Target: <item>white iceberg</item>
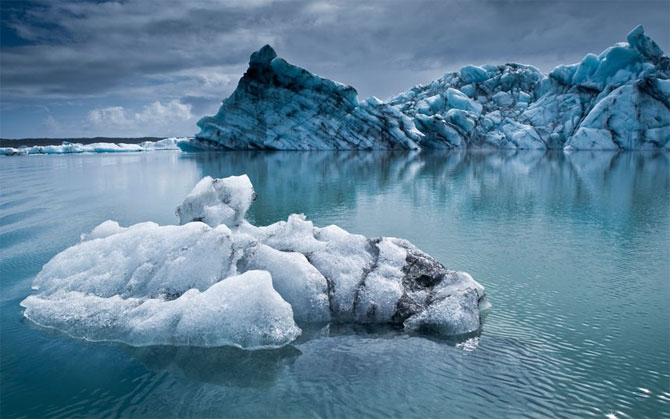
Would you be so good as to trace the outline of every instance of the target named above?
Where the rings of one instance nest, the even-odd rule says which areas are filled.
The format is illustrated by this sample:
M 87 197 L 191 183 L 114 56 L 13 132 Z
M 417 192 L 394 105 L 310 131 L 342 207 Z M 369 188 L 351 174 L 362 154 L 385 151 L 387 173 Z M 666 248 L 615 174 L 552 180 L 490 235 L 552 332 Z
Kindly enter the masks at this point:
M 135 346 L 163 344 L 187 346 L 233 346 L 250 349 L 281 347 L 293 341 L 301 332 L 298 324 L 328 321 L 403 325 L 408 330 L 454 335 L 471 333 L 481 328 L 480 310 L 485 302 L 485 289 L 466 273 L 449 270 L 405 240 L 387 237 L 372 239 L 349 233 L 335 225 L 317 228 L 302 215 L 291 215 L 287 220 L 263 227 L 253 226 L 243 218 L 256 194 L 247 175 L 222 179 L 202 178 L 177 211 L 181 225 L 160 226 L 150 221 L 123 228 L 113 221 L 106 221 L 81 238 L 81 242 L 61 252 L 46 264 L 34 280 L 35 294 L 22 301 L 25 317 L 42 326 L 57 329 L 75 337 L 96 341 L 119 341 Z
M 107 143 L 103 142 L 87 144 L 75 143 L 65 141 L 58 145 L 38 146 L 6 147 L 0 148 L 0 156 L 28 155 L 45 154 L 67 154 L 90 153 L 106 153 L 129 152 L 137 152 L 159 150 L 178 150 L 177 142 L 189 140 L 184 137 L 171 137 L 156 141 L 145 141 L 139 144 L 115 143 Z
M 284 346 L 300 335 L 301 331 L 293 322 L 291 306 L 282 299 L 272 286 L 272 279 L 266 271 L 255 271 L 251 270 L 215 283 L 204 291 L 192 288 L 173 300 L 162 298 L 123 298 L 118 295 L 105 298 L 95 294 L 76 291 L 62 291 L 47 296 L 31 296 L 22 302 L 26 317 L 38 324 L 64 331 L 72 336 L 95 341 L 119 341 L 135 346 L 164 345 L 191 346 L 233 346 L 250 349 L 270 348 Z
M 178 208 L 176 212 L 181 224 L 193 221 L 201 221 L 213 227 L 223 224 L 233 227 L 241 224 L 247 211 L 255 197 L 253 187 L 248 177 L 244 176 L 233 176 L 223 179 L 213 179 L 207 176 L 201 180 Z

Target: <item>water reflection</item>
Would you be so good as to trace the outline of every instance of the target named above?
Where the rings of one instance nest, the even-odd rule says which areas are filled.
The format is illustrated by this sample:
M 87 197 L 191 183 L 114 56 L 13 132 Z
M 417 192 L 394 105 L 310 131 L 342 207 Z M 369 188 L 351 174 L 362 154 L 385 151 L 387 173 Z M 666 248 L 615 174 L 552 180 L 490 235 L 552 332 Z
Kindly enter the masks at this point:
M 653 198 L 659 194 L 667 196 L 670 188 L 670 153 L 657 151 L 628 153 L 608 152 L 577 152 L 568 154 L 558 151 L 523 151 L 469 152 L 429 151 L 411 152 L 232 152 L 183 155 L 182 158 L 195 162 L 203 175 L 222 177 L 244 173 L 249 175 L 259 195 L 250 215 L 261 223 L 273 222 L 293 212 L 301 212 L 311 216 L 352 209 L 359 202 L 358 197 L 383 195 L 391 188 L 399 188 L 404 197 L 415 205 L 438 205 L 462 217 L 527 217 L 539 211 L 559 216 L 567 210 L 565 206 L 580 206 L 603 211 L 602 218 L 616 215 L 606 212 L 614 206 L 621 208 L 617 222 L 626 223 L 635 206 L 662 205 L 664 201 Z M 455 188 L 467 190 L 467 195 L 454 192 Z
M 390 339 L 412 337 L 428 340 L 440 344 L 445 344 L 452 347 L 460 347 L 471 344 L 472 340 L 477 340 L 482 334 L 482 329 L 466 334 L 454 336 L 443 336 L 438 334 L 424 333 L 417 333 L 405 330 L 401 325 L 383 324 L 363 324 L 341 323 L 331 323 L 322 326 L 316 325 L 302 325 L 303 333 L 294 343 L 298 345 L 308 342 L 313 339 L 330 338 L 349 338 L 347 337 L 378 339 Z M 486 314 L 484 312 L 483 316 L 485 321 Z
M 160 346 L 138 347 L 124 346 L 125 350 L 148 369 L 155 372 L 166 371 L 178 371 L 188 378 L 199 382 L 230 385 L 240 387 L 268 387 L 272 386 L 285 368 L 293 364 L 302 352 L 292 345 L 289 345 L 278 349 L 249 351 L 231 347 L 221 347 L 215 348 Z
M 0 281 L 2 407 L 4 416 L 269 417 L 378 417 L 507 416 L 602 417 L 611 412 L 620 417 L 670 417 L 670 168 L 669 152 L 629 153 L 510 152 L 334 153 L 280 152 L 237 152 L 209 154 L 151 153 L 118 156 L 106 155 L 36 156 L 3 159 L 0 163 Z M 285 218 L 290 212 L 303 212 L 318 225 L 333 223 L 368 236 L 389 235 L 407 238 L 451 268 L 466 270 L 486 286 L 492 305 L 479 336 L 454 344 L 410 335 L 394 328 L 345 325 L 307 327 L 294 345 L 279 352 L 242 352 L 238 350 L 158 347 L 136 349 L 114 344 L 93 344 L 26 326 L 18 303 L 30 293 L 32 278 L 51 257 L 79 240 L 79 235 L 110 217 L 126 225 L 148 220 L 175 224 L 174 209 L 203 175 L 224 176 L 248 173 L 260 194 L 249 215 L 255 223 L 266 224 Z

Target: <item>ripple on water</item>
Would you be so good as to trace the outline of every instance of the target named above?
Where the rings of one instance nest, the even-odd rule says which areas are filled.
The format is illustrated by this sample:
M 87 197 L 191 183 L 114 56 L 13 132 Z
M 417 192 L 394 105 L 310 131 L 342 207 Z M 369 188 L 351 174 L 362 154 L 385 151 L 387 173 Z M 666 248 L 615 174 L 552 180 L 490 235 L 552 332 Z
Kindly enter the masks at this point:
M 121 156 L 53 156 L 7 159 L 0 162 L 0 278 L 2 405 L 6 416 L 257 417 L 261 416 L 434 417 L 454 416 L 551 417 L 670 417 L 670 248 L 670 164 L 667 156 L 605 155 L 594 164 L 557 154 L 462 154 L 437 153 L 364 155 L 341 153 L 230 153 L 186 155 L 168 152 Z M 30 292 L 30 282 L 43 264 L 105 218 L 120 218 L 122 225 L 151 219 L 174 223 L 173 210 L 197 179 L 207 174 L 218 177 L 249 173 L 260 197 L 249 214 L 259 224 L 267 224 L 292 212 L 304 212 L 318 225 L 334 223 L 367 236 L 392 235 L 407 238 L 451 268 L 467 270 L 486 287 L 492 305 L 480 333 L 458 341 L 408 335 L 396 329 L 333 325 L 309 329 L 292 345 L 279 352 L 255 353 L 225 349 L 169 348 L 163 347 L 135 348 L 112 344 L 90 344 L 24 323 L 18 303 Z

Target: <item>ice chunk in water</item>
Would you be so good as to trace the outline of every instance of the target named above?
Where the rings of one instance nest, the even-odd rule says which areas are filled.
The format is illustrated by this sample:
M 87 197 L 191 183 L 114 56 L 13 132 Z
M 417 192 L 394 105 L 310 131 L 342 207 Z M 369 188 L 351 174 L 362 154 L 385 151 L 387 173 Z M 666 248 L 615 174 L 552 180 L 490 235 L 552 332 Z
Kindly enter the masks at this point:
M 235 227 L 242 223 L 244 217 L 256 195 L 247 174 L 240 176 L 233 176 L 223 179 L 214 179 L 208 176 L 200 181 L 177 209 L 177 214 L 182 225 L 192 221 L 201 221 L 211 226 L 216 226 L 220 224 L 224 224 L 230 227 Z
M 176 211 L 182 225 L 160 226 L 149 221 L 125 228 L 112 221 L 106 221 L 82 237 L 82 242 L 61 252 L 45 265 L 33 283 L 39 293 L 24 299 L 25 316 L 40 325 L 57 329 L 74 336 L 92 340 L 122 341 L 135 346 L 163 344 L 205 346 L 229 345 L 244 348 L 278 347 L 293 341 L 301 332 L 295 322 L 323 322 L 394 323 L 412 330 L 436 332 L 449 335 L 473 332 L 480 328 L 480 305 L 484 300 L 484 289 L 466 273 L 451 271 L 404 239 L 384 237 L 372 239 L 348 232 L 336 226 L 317 228 L 303 215 L 291 214 L 287 220 L 263 227 L 252 226 L 242 218 L 256 195 L 247 176 L 222 179 L 203 178 Z
M 478 308 L 479 302 L 479 297 L 473 290 L 462 295 L 449 295 L 438 301 L 430 305 L 427 309 L 420 313 L 407 319 L 404 323 L 405 328 L 422 332 L 427 332 L 436 333 L 444 335 L 456 335 L 465 334 L 477 329 L 480 321 Z
M 135 346 L 162 345 L 216 346 L 233 346 L 250 349 L 280 347 L 294 340 L 302 332 L 294 323 L 291 306 L 283 300 L 273 288 L 269 273 L 262 271 L 249 271 L 244 274 L 230 277 L 213 285 L 203 292 L 192 288 L 174 300 L 165 300 L 161 298 L 123 298 L 117 294 L 108 298 L 76 291 L 62 291 L 48 297 L 30 296 L 21 303 L 25 309 L 25 316 L 35 323 L 60 330 L 72 336 L 95 341 L 119 341 Z
M 108 220 L 95 227 L 91 233 L 80 235 L 81 241 L 91 240 L 99 238 L 102 238 L 125 231 L 127 228 L 119 226 L 118 222 L 110 220 Z

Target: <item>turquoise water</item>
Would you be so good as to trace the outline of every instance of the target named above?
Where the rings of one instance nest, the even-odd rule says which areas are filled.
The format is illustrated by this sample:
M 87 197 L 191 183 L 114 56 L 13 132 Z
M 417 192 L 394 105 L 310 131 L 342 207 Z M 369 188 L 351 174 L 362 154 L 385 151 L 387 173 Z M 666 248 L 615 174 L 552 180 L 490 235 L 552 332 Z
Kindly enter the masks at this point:
M 212 154 L 185 154 L 170 151 L 146 153 L 15 157 L 0 158 L 0 417 L 88 416 L 183 417 L 255 416 L 444 417 L 455 416 L 670 417 L 670 153 L 661 153 L 481 153 L 365 153 L 235 152 Z M 23 319 L 19 302 L 29 294 L 32 279 L 44 263 L 103 220 L 116 219 L 123 225 L 149 220 L 175 224 L 174 209 L 201 176 L 218 177 L 248 173 L 259 195 L 250 212 L 251 222 L 264 225 L 287 217 L 290 212 L 304 213 L 318 225 L 337 224 L 348 230 L 370 236 L 391 235 L 409 239 L 450 268 L 468 271 L 486 287 L 492 305 L 479 336 L 463 342 L 411 336 L 394 329 L 337 325 L 305 331 L 296 343 L 280 350 L 252 352 L 222 348 L 207 349 L 162 347 L 134 348 L 119 344 L 89 343 L 36 327 Z

